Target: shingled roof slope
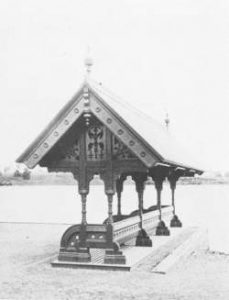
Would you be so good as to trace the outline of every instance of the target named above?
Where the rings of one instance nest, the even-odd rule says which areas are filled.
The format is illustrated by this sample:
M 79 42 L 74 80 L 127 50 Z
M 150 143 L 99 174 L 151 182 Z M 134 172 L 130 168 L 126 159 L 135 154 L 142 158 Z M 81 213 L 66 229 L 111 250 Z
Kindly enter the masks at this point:
M 202 172 L 197 166 L 198 164 L 192 156 L 188 153 L 187 149 L 183 148 L 179 143 L 163 125 L 159 122 L 148 115 L 142 112 L 131 104 L 116 96 L 109 90 L 102 85 L 95 81 L 90 79 L 89 83 L 89 87 L 103 99 L 113 110 L 117 112 L 120 117 L 131 127 L 161 156 L 165 163 L 172 164 L 189 168 Z
M 162 124 L 152 118 L 141 112 L 128 102 L 121 100 L 110 91 L 100 84 L 90 78 L 82 85 L 74 97 L 69 101 L 66 104 L 62 109 L 34 141 L 17 160 L 17 162 L 24 163 L 27 159 L 35 150 L 48 136 L 65 117 L 74 106 L 83 91 L 83 87 L 86 85 L 92 93 L 96 95 L 112 110 L 122 119 L 124 123 L 136 133 L 145 143 L 151 147 L 154 153 L 156 153 L 162 162 L 191 169 L 198 173 L 203 173 L 197 166 L 198 165 L 187 153 L 171 135 Z

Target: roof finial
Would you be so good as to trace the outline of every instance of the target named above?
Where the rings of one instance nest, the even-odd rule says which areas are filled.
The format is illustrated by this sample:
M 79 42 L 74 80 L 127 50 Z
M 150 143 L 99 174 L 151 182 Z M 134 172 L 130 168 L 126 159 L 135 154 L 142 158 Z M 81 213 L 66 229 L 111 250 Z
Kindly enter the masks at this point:
M 165 121 L 164 119 L 167 130 L 169 130 L 169 125 L 170 121 L 168 112 L 166 112 Z
M 88 45 L 87 54 L 87 55 L 84 61 L 84 62 L 86 69 L 86 78 L 90 75 L 91 69 L 91 68 L 93 65 L 93 61 L 90 55 L 90 48 Z

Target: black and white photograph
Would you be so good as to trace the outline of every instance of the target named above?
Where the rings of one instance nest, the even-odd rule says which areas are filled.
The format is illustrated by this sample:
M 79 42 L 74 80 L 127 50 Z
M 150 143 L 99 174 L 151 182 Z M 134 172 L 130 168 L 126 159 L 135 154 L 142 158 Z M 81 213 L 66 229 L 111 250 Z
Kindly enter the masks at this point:
M 229 300 L 229 2 L 224 0 L 0 0 L 0 265 L 0 300 L 172 300 Z

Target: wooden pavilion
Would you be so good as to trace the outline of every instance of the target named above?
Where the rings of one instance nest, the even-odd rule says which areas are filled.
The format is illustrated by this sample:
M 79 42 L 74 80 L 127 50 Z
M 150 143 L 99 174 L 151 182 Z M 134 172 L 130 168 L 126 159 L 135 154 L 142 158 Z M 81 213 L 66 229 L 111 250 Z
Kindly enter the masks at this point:
M 24 164 L 29 168 L 33 168 L 37 165 L 48 168 L 49 172 L 71 172 L 78 183 L 78 190 L 81 197 L 82 207 L 82 219 L 80 224 L 74 225 L 67 229 L 62 238 L 58 261 L 77 262 L 91 262 L 90 248 L 105 248 L 104 264 L 125 264 L 126 259 L 121 250 L 120 246 L 130 240 L 135 240 L 136 246 L 152 246 L 152 241 L 149 235 L 153 232 L 157 235 L 169 235 L 169 230 L 164 220 L 170 221 L 170 227 L 182 227 L 181 223 L 175 212 L 175 203 L 174 194 L 177 180 L 182 176 L 193 176 L 197 174 L 203 174 L 201 170 L 189 164 L 184 156 L 184 151 L 179 148 L 166 129 L 161 124 L 131 108 L 128 104 L 116 98 L 100 84 L 92 80 L 89 75 L 92 63 L 90 59 L 85 61 L 87 68 L 87 75 L 85 80 L 74 97 L 70 100 L 37 138 L 16 161 Z M 87 220 L 86 207 L 89 190 L 90 182 L 95 174 L 99 174 L 104 183 L 108 206 L 108 216 L 103 224 L 90 224 Z M 121 214 L 121 197 L 123 189 L 123 184 L 128 175 L 135 181 L 138 198 L 138 209 L 128 216 Z M 148 178 L 153 179 L 157 194 L 157 205 L 144 209 L 143 204 L 143 197 L 145 184 Z M 161 195 L 163 184 L 167 177 L 171 188 L 171 206 L 161 205 Z M 117 215 L 113 215 L 113 197 L 117 193 Z

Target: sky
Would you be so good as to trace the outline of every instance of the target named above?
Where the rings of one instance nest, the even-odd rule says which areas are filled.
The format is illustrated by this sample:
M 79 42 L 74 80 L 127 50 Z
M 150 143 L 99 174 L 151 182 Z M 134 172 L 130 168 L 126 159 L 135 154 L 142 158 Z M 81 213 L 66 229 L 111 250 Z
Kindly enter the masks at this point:
M 83 81 L 85 73 L 84 62 L 89 46 L 94 63 L 91 76 L 118 95 L 149 115 L 163 123 L 167 111 L 170 118 L 170 133 L 198 159 L 205 170 L 229 170 L 229 2 L 221 0 L 99 0 L 95 1 L 83 0 L 1 0 L 0 5 L 0 135 L 1 140 L 0 155 L 0 165 L 5 165 L 14 161 L 35 138 L 60 109 L 74 94 Z

